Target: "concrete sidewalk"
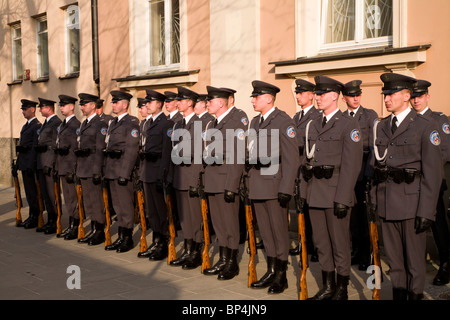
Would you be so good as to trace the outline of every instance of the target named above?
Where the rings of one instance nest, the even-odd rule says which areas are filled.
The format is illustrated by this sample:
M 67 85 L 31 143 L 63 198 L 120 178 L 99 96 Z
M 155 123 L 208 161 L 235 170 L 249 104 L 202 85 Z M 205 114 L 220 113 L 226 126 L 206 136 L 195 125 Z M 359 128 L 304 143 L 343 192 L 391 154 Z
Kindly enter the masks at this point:
M 240 245 L 240 274 L 230 281 L 220 281 L 214 276 L 210 277 L 201 274 L 200 268 L 189 271 L 167 265 L 167 260 L 156 262 L 138 258 L 140 233 L 139 225 L 135 226 L 134 240 L 137 247 L 126 253 L 106 252 L 103 245 L 91 247 L 87 245 L 79 244 L 76 240 L 68 241 L 40 233 L 15 227 L 16 211 L 14 193 L 14 188 L 0 187 L 0 299 L 7 300 L 187 300 L 298 300 L 298 294 L 300 270 L 297 257 L 289 257 L 289 264 L 287 273 L 289 288 L 281 295 L 269 295 L 266 290 L 253 290 L 247 287 L 247 268 L 249 256 L 246 252 L 247 244 Z M 366 281 L 370 275 L 353 266 L 349 288 L 349 300 L 371 300 L 372 291 L 367 288 Z M 426 288 L 424 293 L 427 300 L 442 300 L 450 295 L 450 286 L 437 287 L 430 284 L 437 271 L 437 266 L 432 260 L 428 260 Z M 321 285 L 321 273 L 318 262 L 309 264 L 307 276 L 308 296 L 314 295 Z M 381 300 L 390 300 L 392 296 L 391 287 L 385 258 L 382 254 L 383 281 L 381 289 Z M 256 261 L 258 278 L 264 274 L 267 269 L 263 251 L 259 249 Z M 69 289 L 73 276 L 70 266 L 79 267 L 81 289 Z M 218 246 L 214 236 L 210 250 L 211 264 L 218 260 Z M 182 235 L 180 230 L 176 241 L 177 255 L 181 253 Z M 24 207 L 21 212 L 24 221 L 28 216 L 28 208 L 23 194 Z M 111 229 L 112 241 L 116 238 L 117 226 L 113 223 Z M 68 220 L 66 214 L 62 219 L 63 229 L 67 226 Z M 85 231 L 89 231 L 90 222 L 88 218 L 85 222 Z M 293 247 L 297 237 L 293 232 L 291 235 Z M 147 242 L 151 242 L 151 232 L 147 232 Z M 433 248 L 432 237 L 430 233 L 430 247 Z

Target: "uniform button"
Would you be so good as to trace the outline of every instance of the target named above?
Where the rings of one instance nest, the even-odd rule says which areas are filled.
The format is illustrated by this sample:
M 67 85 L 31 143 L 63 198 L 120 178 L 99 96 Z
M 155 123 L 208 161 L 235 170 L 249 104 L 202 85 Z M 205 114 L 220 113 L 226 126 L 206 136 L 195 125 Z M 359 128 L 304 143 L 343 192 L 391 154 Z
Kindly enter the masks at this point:
M 319 152 L 320 150 L 320 148 L 317 148 L 316 151 Z
M 392 146 L 394 146 L 394 143 L 392 142 L 389 144 Z
M 389 156 L 389 159 L 393 159 L 393 156 Z

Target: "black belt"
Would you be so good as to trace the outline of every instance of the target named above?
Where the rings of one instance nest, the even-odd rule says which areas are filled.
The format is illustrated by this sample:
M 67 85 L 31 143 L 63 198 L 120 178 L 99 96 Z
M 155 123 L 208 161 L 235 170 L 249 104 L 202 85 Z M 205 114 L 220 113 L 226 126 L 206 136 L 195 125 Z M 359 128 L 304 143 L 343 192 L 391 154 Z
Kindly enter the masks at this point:
M 39 145 L 36 147 L 36 151 L 39 153 L 44 153 L 48 151 L 50 148 L 51 150 L 51 147 L 46 145 Z
M 69 153 L 70 149 L 67 147 L 63 148 L 55 148 L 54 150 L 55 154 L 57 154 L 61 156 L 67 156 Z
M 146 152 L 140 151 L 139 154 L 140 159 L 142 160 L 146 160 L 150 162 L 155 162 L 162 157 L 162 153 L 148 152 Z
M 420 177 L 422 174 L 420 170 L 416 169 L 406 168 L 402 168 L 384 167 L 380 167 L 376 166 L 374 170 L 374 179 L 376 183 L 380 183 L 385 182 L 389 179 L 398 184 L 405 183 L 409 184 L 413 183 L 416 177 Z
M 103 152 L 105 157 L 110 157 L 112 159 L 120 159 L 121 155 L 122 157 L 123 151 L 121 150 L 112 150 L 104 149 Z
M 91 149 L 92 148 L 87 148 L 85 149 L 80 149 L 74 150 L 75 155 L 78 157 L 88 157 L 90 155 L 95 153 L 96 151 L 96 149 L 95 148 Z
M 329 165 L 315 166 L 315 167 L 311 165 L 303 165 L 302 167 L 301 165 L 301 170 L 303 177 L 305 181 L 309 181 L 313 176 L 317 179 L 331 179 L 333 175 L 333 173 L 338 169 L 334 167 L 336 166 Z
M 22 153 L 26 153 L 30 151 L 31 149 L 31 147 L 29 146 L 25 146 L 17 145 L 16 148 L 16 152 Z
M 260 170 L 264 168 L 268 168 L 272 166 L 274 164 L 271 162 L 271 158 L 259 158 L 256 160 L 256 164 L 251 164 L 249 159 L 246 163 L 246 167 L 255 169 L 256 170 Z M 279 157 L 278 162 L 278 164 L 281 164 L 281 157 Z M 251 160 L 254 161 L 254 159 Z

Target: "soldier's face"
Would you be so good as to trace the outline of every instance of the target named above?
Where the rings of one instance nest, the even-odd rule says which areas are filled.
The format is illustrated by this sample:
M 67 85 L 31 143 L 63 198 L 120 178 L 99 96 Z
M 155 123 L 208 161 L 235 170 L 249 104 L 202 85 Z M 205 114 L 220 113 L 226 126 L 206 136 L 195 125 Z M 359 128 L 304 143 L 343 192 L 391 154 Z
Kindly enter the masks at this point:
M 297 104 L 302 107 L 307 107 L 311 105 L 312 105 L 314 98 L 314 94 L 311 92 L 302 92 L 296 94 Z
M 148 114 L 156 115 L 157 114 L 161 111 L 161 103 L 158 101 L 154 100 L 146 104 L 147 110 L 148 110 Z
M 267 94 L 264 94 L 253 97 L 252 98 L 251 102 L 255 111 L 258 112 L 265 114 L 265 112 L 266 112 L 271 109 L 272 105 L 273 98 L 271 95 Z
M 411 104 L 416 112 L 421 112 L 427 107 L 429 102 L 430 96 L 429 94 L 423 94 L 423 95 L 416 97 L 412 98 L 411 100 Z
M 348 108 L 353 109 L 353 110 L 358 108 L 360 105 L 361 99 L 361 95 L 357 96 L 343 96 L 343 101 L 347 104 Z
M 94 112 L 96 107 L 95 103 L 91 102 L 89 102 L 83 105 L 80 105 L 80 108 L 84 116 L 88 117 L 92 115 Z
M 170 113 L 176 110 L 177 108 L 177 103 L 178 103 L 175 99 L 174 101 L 166 102 L 165 101 L 165 106 L 166 110 Z
M 192 101 L 188 99 L 178 100 L 178 109 L 180 112 L 184 112 L 189 109 L 188 108 L 192 106 Z
M 139 108 L 138 107 L 138 111 L 142 118 L 146 118 L 147 117 L 149 113 L 148 112 L 147 104 L 144 105 Z
M 128 105 L 123 99 L 112 104 L 112 109 L 113 113 L 117 114 L 119 115 L 124 113 L 127 111 Z
M 71 104 L 67 104 L 63 106 L 60 106 L 60 110 L 62 115 L 65 116 L 67 116 L 71 114 L 72 112 L 73 114 L 74 107 L 75 106 Z
M 387 94 L 384 96 L 384 100 L 386 108 L 387 111 L 395 114 L 400 113 L 400 112 L 405 110 L 406 107 L 408 107 L 409 101 L 411 96 L 409 92 L 406 90 L 401 90 L 403 91 L 399 91 L 392 94 Z
M 35 108 L 31 107 L 24 109 L 22 109 L 22 113 L 25 119 L 29 120 L 30 119 L 34 117 L 35 113 Z
M 40 111 L 42 116 L 45 117 L 49 117 L 47 116 L 51 115 L 51 111 L 52 111 L 51 107 L 47 106 L 42 106 L 41 108 L 40 106 Z
M 338 93 L 334 92 L 327 92 L 322 94 L 317 94 L 316 97 L 317 105 L 318 109 L 324 111 L 325 114 L 328 114 L 327 111 L 332 111 L 337 104 Z
M 198 102 L 197 102 L 194 108 L 194 112 L 198 115 L 199 115 L 206 111 L 206 102 L 204 101 L 200 101 Z
M 219 113 L 221 108 L 223 108 L 224 104 L 222 99 L 216 98 L 214 99 L 208 100 L 207 104 L 208 112 L 211 114 L 215 115 Z

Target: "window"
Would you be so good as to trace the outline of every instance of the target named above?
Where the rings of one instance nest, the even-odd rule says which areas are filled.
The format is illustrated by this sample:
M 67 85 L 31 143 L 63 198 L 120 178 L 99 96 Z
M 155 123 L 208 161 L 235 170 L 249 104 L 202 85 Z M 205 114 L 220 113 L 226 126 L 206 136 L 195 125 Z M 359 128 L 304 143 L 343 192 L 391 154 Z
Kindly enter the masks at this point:
M 322 38 L 321 51 L 327 51 L 352 49 L 383 46 L 387 46 L 392 44 L 393 25 L 393 0 L 322 0 Z
M 37 56 L 38 60 L 37 67 L 37 74 L 38 78 L 47 78 L 49 75 L 49 67 L 48 44 L 47 18 L 48 17 L 44 16 L 36 19 L 37 23 L 37 30 L 36 28 L 37 36 Z
M 11 26 L 12 42 L 12 69 L 13 81 L 18 81 L 23 79 L 22 55 L 22 42 L 21 27 L 20 22 Z
M 150 43 L 150 67 L 166 67 L 179 64 L 180 62 L 180 7 L 179 0 L 151 0 L 149 8 L 150 14 L 150 23 L 149 27 Z
M 71 74 L 76 73 L 80 71 L 80 26 L 79 7 L 75 5 L 70 5 L 65 11 L 65 33 L 66 55 L 66 74 Z

